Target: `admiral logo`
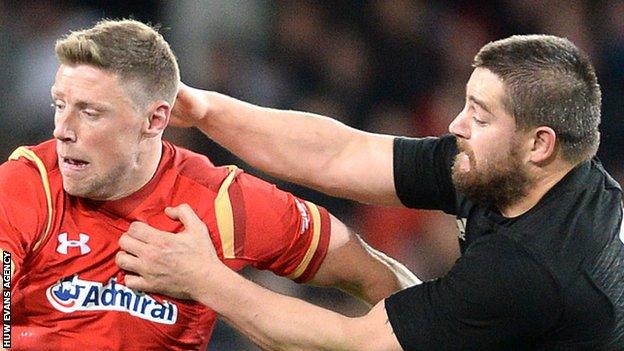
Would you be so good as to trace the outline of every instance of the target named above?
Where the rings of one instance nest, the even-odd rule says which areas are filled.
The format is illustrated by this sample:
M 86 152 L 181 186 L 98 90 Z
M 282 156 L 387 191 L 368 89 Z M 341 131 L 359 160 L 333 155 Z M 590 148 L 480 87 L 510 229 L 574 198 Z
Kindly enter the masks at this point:
M 137 292 L 119 283 L 113 277 L 105 286 L 101 283 L 79 279 L 77 275 L 63 279 L 56 284 L 49 287 L 46 291 L 46 296 L 53 307 L 62 312 L 69 313 L 76 311 L 119 311 L 128 313 L 139 318 L 162 324 L 176 324 L 178 309 L 176 305 L 165 300 L 161 303 L 146 294 Z

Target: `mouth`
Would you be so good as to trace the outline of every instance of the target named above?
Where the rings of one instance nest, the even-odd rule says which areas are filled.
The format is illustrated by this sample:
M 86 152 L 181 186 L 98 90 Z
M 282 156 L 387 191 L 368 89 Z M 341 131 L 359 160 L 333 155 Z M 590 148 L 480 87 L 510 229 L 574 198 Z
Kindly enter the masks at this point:
M 456 157 L 456 163 L 458 166 L 460 171 L 464 172 L 468 172 L 472 169 L 469 156 L 466 152 L 460 152 Z
M 75 158 L 63 157 L 61 159 L 61 165 L 63 169 L 73 171 L 77 171 L 85 169 L 89 164 L 89 162 L 84 160 L 79 159 Z

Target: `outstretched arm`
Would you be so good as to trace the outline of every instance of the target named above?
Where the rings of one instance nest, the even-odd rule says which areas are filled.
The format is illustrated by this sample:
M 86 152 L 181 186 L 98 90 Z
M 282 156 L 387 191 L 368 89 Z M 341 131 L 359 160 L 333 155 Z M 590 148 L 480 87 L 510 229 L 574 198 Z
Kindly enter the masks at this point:
M 293 298 L 269 291 L 243 278 L 225 266 L 218 258 L 205 225 L 187 205 L 166 209 L 168 216 L 181 220 L 186 230 L 177 235 L 161 232 L 144 224 L 134 223 L 120 241 L 120 245 L 125 252 L 119 252 L 117 262 L 121 268 L 139 275 L 126 275 L 126 285 L 131 288 L 146 291 L 156 291 L 183 298 L 190 298 L 207 305 L 223 316 L 231 324 L 263 348 L 270 350 L 402 350 L 389 324 L 383 301 L 378 303 L 367 315 L 357 318 L 349 318 Z
M 333 119 L 309 113 L 271 109 L 249 104 L 224 95 L 192 88 L 182 84 L 172 113 L 172 124 L 180 126 L 195 126 L 214 140 L 253 166 L 274 176 L 310 187 L 334 196 L 342 197 L 366 203 L 389 205 L 401 205 L 395 193 L 393 174 L 393 136 L 368 133 L 347 126 Z

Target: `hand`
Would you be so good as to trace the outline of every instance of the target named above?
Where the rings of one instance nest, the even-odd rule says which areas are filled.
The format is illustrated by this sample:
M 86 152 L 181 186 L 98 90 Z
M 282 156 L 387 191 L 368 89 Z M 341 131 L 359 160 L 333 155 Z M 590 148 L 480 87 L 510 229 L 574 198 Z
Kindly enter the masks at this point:
M 170 125 L 182 128 L 194 127 L 204 118 L 208 110 L 208 105 L 204 96 L 204 91 L 190 87 L 181 82 L 180 81 L 178 91 L 170 119 Z
M 119 243 L 121 250 L 116 257 L 116 262 L 119 267 L 129 272 L 125 278 L 125 283 L 129 288 L 148 292 L 156 292 L 184 299 L 192 299 L 195 294 L 200 294 L 202 283 L 210 277 L 212 268 L 223 266 L 217 255 L 206 226 L 186 203 L 176 207 L 165 209 L 166 215 L 173 219 L 181 221 L 185 229 L 179 233 L 172 233 L 161 231 L 141 222 L 133 222 L 126 233 L 121 236 Z

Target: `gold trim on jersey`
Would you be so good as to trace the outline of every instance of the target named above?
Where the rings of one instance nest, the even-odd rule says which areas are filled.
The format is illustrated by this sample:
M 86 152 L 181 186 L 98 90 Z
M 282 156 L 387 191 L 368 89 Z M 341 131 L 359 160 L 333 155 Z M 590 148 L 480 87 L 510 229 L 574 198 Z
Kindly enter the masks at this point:
M 321 223 L 321 218 L 319 210 L 316 205 L 310 202 L 306 201 L 306 203 L 311 213 L 313 224 L 313 235 L 312 240 L 305 255 L 303 259 L 297 267 L 291 274 L 286 277 L 293 280 L 298 278 L 304 273 L 312 259 L 318 247 L 320 241 Z
M 46 169 L 42 160 L 31 150 L 23 146 L 18 148 L 9 156 L 9 160 L 16 160 L 20 157 L 23 157 L 35 164 L 39 170 L 45 193 L 46 197 L 48 212 L 48 216 L 46 229 L 42 237 L 37 241 L 35 243 L 33 247 L 33 251 L 37 249 L 48 235 L 52 227 L 53 209 L 51 191 Z
M 214 201 L 217 224 L 222 246 L 223 255 L 225 259 L 231 259 L 235 258 L 234 235 L 234 222 L 232 205 L 229 196 L 228 189 L 236 176 L 238 167 L 231 165 L 227 166 L 229 173 L 223 182 Z

